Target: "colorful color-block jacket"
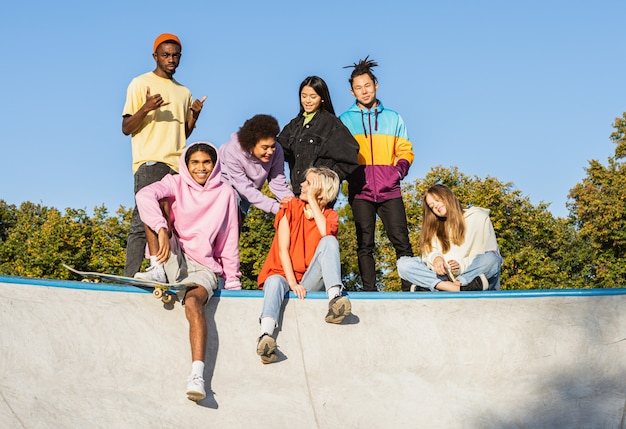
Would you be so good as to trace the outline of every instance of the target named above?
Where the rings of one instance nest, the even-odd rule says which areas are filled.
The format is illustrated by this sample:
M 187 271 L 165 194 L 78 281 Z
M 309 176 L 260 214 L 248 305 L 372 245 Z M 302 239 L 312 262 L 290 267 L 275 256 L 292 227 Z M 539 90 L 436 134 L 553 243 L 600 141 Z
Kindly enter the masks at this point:
M 348 178 L 349 188 L 349 200 L 362 199 L 375 202 L 379 202 L 401 197 L 400 181 L 406 176 L 414 158 L 412 147 L 403 120 L 397 112 L 389 109 L 385 109 L 380 101 L 371 109 L 360 109 L 355 102 L 340 118 L 358 142 L 360 147 L 358 157 L 359 165 Z

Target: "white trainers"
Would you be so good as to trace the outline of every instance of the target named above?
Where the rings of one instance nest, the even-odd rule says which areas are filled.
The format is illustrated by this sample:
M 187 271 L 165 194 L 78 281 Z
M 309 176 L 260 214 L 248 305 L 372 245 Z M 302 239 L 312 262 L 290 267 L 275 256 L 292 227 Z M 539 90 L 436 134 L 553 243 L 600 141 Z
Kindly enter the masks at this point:
M 153 281 L 162 283 L 166 283 L 167 279 L 163 265 L 152 265 L 146 269 L 146 272 L 139 272 L 134 275 L 134 278 Z
M 189 400 L 196 401 L 200 401 L 206 397 L 205 385 L 204 380 L 202 376 L 196 374 L 192 374 L 188 380 L 187 389 L 186 393 Z

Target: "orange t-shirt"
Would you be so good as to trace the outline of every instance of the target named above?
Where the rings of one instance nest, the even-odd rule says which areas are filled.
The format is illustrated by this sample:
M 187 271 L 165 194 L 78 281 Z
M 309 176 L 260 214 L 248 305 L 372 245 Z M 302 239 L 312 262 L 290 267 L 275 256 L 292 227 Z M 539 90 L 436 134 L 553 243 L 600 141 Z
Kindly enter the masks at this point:
M 294 198 L 282 207 L 275 216 L 274 227 L 278 229 L 279 221 L 284 217 L 288 219 L 290 234 L 290 254 L 295 276 L 299 283 L 308 268 L 318 244 L 322 237 L 318 229 L 314 219 L 307 219 L 304 214 L 305 202 L 298 198 Z M 276 233 L 264 264 L 258 276 L 258 282 L 261 290 L 265 281 L 269 276 L 277 274 L 286 277 L 279 257 L 278 237 Z M 336 211 L 326 207 L 323 213 L 326 218 L 326 234 L 336 236 L 338 232 L 338 215 Z

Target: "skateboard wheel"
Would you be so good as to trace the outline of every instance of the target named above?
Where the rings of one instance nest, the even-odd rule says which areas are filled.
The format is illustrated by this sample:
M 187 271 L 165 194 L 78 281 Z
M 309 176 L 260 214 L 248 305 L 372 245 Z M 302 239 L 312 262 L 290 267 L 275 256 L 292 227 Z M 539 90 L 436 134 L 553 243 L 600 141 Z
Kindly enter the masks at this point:
M 153 292 L 154 297 L 157 298 L 161 298 L 163 295 L 163 291 L 157 288 L 155 288 Z
M 173 298 L 172 295 L 168 294 L 164 294 L 162 298 L 162 302 L 166 304 L 171 302 Z

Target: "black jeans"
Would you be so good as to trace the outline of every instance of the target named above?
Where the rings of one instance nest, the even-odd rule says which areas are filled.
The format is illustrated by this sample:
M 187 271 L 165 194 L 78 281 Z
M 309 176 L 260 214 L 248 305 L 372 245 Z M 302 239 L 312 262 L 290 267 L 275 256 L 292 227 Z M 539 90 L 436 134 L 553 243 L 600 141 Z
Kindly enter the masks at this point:
M 132 277 L 139 271 L 145 255 L 146 249 L 146 238 L 144 225 L 140 218 L 136 204 L 132 215 L 126 250 L 126 259 L 124 275 L 128 277 Z M 135 194 L 142 188 L 160 180 L 167 174 L 177 174 L 167 164 L 161 163 L 150 164 L 144 163 L 139 168 L 134 176 L 134 190 Z
M 374 256 L 376 216 L 378 215 L 383 223 L 387 235 L 395 250 L 397 259 L 403 256 L 413 256 L 412 247 L 409 240 L 405 208 L 402 198 L 396 198 L 381 202 L 374 202 L 358 199 L 354 199 L 351 204 L 356 230 L 358 263 L 364 291 L 377 291 L 376 280 L 376 270 Z M 409 291 L 411 284 L 402 279 L 402 291 Z

